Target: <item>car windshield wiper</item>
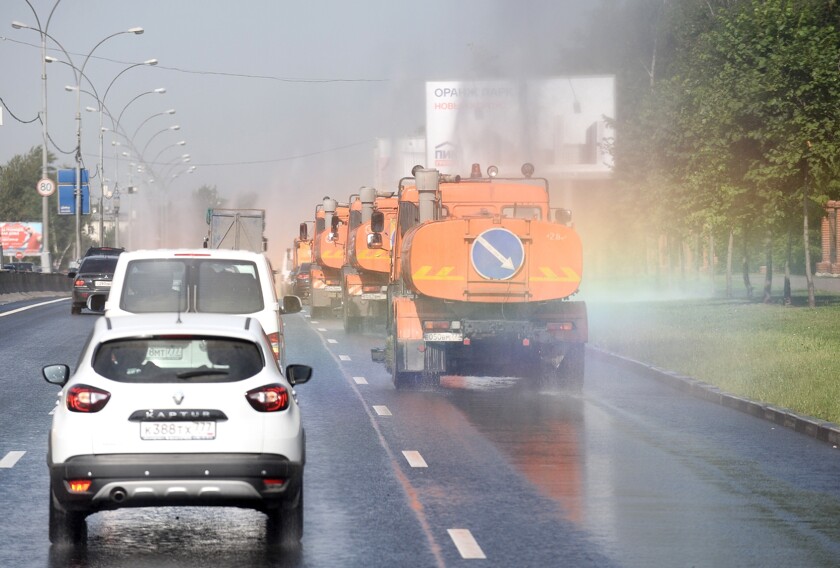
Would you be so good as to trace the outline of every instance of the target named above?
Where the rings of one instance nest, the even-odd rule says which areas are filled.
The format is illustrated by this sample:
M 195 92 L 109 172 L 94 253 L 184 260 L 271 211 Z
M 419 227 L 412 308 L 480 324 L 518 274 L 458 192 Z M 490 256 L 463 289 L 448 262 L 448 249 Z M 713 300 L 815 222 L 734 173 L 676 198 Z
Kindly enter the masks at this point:
M 228 375 L 230 371 L 219 369 L 199 369 L 193 370 L 180 372 L 176 374 L 176 377 L 180 379 L 185 379 L 205 375 Z

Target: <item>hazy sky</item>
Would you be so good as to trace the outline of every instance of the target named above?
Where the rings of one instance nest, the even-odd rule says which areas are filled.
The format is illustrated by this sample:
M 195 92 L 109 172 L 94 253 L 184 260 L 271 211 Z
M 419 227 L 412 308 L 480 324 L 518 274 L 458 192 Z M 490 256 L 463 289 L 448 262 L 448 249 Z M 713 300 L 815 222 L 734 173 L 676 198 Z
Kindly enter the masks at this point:
M 194 164 L 196 172 L 178 177 L 168 188 L 170 199 L 176 202 L 203 184 L 215 186 L 233 207 L 237 195 L 257 195 L 257 201 L 246 204 L 268 209 L 269 236 L 276 252 L 290 244 L 300 222 L 313 216 L 315 204 L 326 194 L 342 199 L 373 180 L 373 143 L 379 137 L 402 137 L 418 133 L 424 122 L 424 82 L 428 80 L 480 79 L 497 67 L 511 76 L 549 76 L 559 59 L 559 46 L 569 40 L 589 2 L 578 0 L 379 0 L 297 0 L 60 0 L 47 32 L 61 43 L 79 68 L 96 43 L 113 33 L 141 25 L 144 35 L 118 35 L 97 47 L 84 70 L 102 98 L 111 81 L 128 66 L 154 57 L 160 61 L 157 67 L 138 66 L 123 73 L 112 85 L 104 104 L 115 116 L 123 111 L 122 126 L 150 161 L 160 153 L 157 168 L 172 175 Z M 41 108 L 40 36 L 36 31 L 12 29 L 12 20 L 38 27 L 26 0 L 0 0 L 0 97 L 19 119 L 32 120 Z M 48 64 L 48 121 L 50 135 L 61 150 L 70 151 L 75 147 L 75 95 L 63 88 L 76 83 L 70 67 L 57 63 Z M 20 124 L 4 109 L 0 138 L 0 164 L 42 143 L 40 123 Z M 85 165 L 93 172 L 98 161 L 98 114 L 82 111 L 82 146 Z M 105 177 L 114 180 L 113 141 L 125 139 L 105 133 Z M 43 27 L 56 0 L 31 0 Z M 127 160 L 120 159 L 118 184 L 127 185 Z M 95 99 L 82 93 L 81 107 L 97 106 Z M 59 154 L 62 166 L 73 167 L 73 155 Z M 144 95 L 130 103 L 134 97 L 163 86 L 167 93 Z M 175 165 L 183 152 L 191 154 L 187 166 Z M 51 49 L 49 55 L 66 60 L 61 50 Z M 152 116 L 174 107 L 175 115 Z M 160 132 L 176 124 L 181 130 Z

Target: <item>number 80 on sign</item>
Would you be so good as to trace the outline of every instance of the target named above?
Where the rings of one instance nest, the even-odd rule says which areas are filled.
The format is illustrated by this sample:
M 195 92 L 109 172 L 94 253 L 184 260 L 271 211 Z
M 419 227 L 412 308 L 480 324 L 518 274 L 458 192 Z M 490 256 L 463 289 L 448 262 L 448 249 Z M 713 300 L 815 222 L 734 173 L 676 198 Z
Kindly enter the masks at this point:
M 55 182 L 48 178 L 43 178 L 38 181 L 36 188 L 39 195 L 46 197 L 50 196 L 54 194 L 56 189 Z

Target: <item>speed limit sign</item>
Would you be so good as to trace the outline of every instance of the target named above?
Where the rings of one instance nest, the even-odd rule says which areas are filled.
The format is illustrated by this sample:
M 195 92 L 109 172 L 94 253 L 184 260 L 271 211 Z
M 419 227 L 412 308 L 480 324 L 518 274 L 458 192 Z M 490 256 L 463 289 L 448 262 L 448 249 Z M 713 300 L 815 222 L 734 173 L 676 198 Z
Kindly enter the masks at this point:
M 51 179 L 47 178 L 42 178 L 37 184 L 36 188 L 39 195 L 46 197 L 50 196 L 54 193 L 56 188 L 55 183 Z

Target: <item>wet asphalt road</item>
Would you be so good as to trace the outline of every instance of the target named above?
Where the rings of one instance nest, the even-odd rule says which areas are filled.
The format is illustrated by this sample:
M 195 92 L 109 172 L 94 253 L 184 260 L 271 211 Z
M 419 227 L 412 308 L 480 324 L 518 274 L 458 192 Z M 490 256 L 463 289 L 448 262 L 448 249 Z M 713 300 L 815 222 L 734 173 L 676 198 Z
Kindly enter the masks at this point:
M 278 551 L 265 546 L 263 514 L 223 508 L 141 509 L 102 513 L 89 517 L 89 546 L 78 550 L 51 547 L 47 538 L 46 440 L 56 389 L 40 378 L 40 367 L 53 361 L 73 364 L 96 315 L 70 316 L 67 300 L 4 316 L 22 303 L 0 306 L 0 349 L 2 353 L 0 412 L 0 566 L 180 567 L 353 566 L 837 566 L 840 560 L 840 450 L 744 414 L 692 398 L 652 380 L 594 359 L 589 360 L 583 395 L 541 391 L 520 380 L 445 377 L 439 390 L 395 392 L 383 367 L 370 361 L 369 348 L 382 346 L 381 330 L 348 337 L 337 320 L 313 321 L 304 314 L 287 317 L 288 360 L 314 366 L 314 380 L 297 388 L 307 433 L 305 532 L 300 551 Z

